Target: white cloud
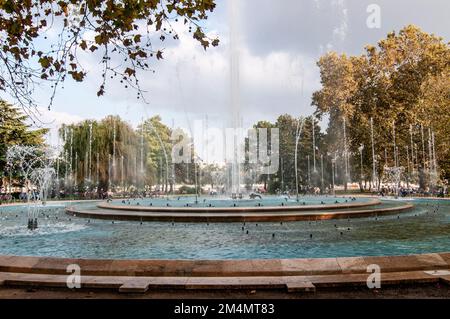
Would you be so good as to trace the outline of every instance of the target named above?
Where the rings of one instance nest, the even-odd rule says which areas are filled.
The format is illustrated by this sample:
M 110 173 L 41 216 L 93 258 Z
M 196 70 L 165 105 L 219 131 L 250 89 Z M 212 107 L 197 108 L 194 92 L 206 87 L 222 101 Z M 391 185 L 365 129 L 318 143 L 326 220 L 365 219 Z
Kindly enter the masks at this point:
M 40 123 L 37 123 L 31 127 L 38 128 L 42 127 L 49 128 L 50 130 L 47 136 L 47 142 L 53 145 L 58 145 L 58 130 L 62 124 L 71 124 L 79 122 L 85 118 L 65 112 L 60 112 L 46 109 L 46 108 L 39 107 L 37 110 L 39 114 L 39 119 Z
M 350 54 L 360 54 L 367 43 L 375 43 L 392 30 L 398 30 L 406 24 L 415 23 L 428 32 L 433 32 L 448 39 L 450 29 L 445 14 L 450 5 L 448 1 L 431 0 L 426 2 L 416 0 L 378 1 L 383 10 L 383 27 L 380 31 L 366 29 L 366 7 L 371 0 L 348 1 L 344 0 L 323 1 L 319 0 L 286 0 L 279 2 L 268 0 L 247 0 L 238 3 L 243 8 L 239 11 L 240 65 L 241 112 L 246 125 L 260 119 L 272 120 L 282 113 L 299 114 L 311 114 L 313 109 L 310 105 L 312 92 L 320 87 L 319 70 L 315 64 L 320 56 L 330 50 L 336 50 Z M 229 79 L 230 59 L 228 48 L 229 21 L 226 17 L 226 2 L 220 1 L 216 12 L 211 15 L 207 22 L 209 33 L 220 36 L 220 46 L 205 51 L 179 23 L 174 25 L 180 36 L 180 41 L 167 40 L 160 46 L 164 47 L 164 60 L 149 60 L 156 73 L 139 73 L 142 88 L 148 91 L 147 96 L 149 104 L 145 104 L 135 99 L 135 92 L 125 88 L 114 80 L 107 85 L 105 97 L 97 98 L 96 93 L 101 80 L 99 60 L 91 55 L 81 56 L 83 64 L 89 71 L 86 83 L 67 83 L 66 90 L 60 91 L 54 109 L 88 118 L 101 118 L 108 114 L 117 114 L 136 124 L 144 117 L 160 114 L 168 125 L 174 117 L 176 124 L 187 128 L 187 122 L 208 115 L 209 121 L 225 124 L 230 111 L 230 83 Z

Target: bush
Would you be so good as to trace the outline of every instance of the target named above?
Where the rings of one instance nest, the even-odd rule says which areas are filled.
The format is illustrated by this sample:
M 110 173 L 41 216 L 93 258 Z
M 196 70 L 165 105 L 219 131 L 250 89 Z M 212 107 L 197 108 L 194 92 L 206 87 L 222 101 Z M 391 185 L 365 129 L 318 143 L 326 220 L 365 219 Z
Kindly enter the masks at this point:
M 191 187 L 184 185 L 182 186 L 178 189 L 178 193 L 181 194 L 195 194 L 196 192 L 196 191 L 195 187 Z

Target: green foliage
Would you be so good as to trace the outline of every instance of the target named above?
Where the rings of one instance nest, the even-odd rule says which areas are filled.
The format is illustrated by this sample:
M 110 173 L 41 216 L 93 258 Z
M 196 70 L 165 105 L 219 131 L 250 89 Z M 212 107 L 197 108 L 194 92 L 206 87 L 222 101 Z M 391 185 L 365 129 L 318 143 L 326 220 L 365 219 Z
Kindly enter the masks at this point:
M 191 195 L 196 193 L 196 191 L 195 187 L 190 187 L 188 186 L 184 185 L 182 186 L 178 189 L 178 193 L 181 194 L 189 194 Z
M 87 120 L 80 123 L 69 125 L 64 125 L 60 130 L 60 135 L 64 144 L 62 155 L 64 165 L 61 166 L 62 174 L 68 171 L 74 175 L 76 185 L 92 182 L 98 182 L 104 190 L 113 185 L 121 186 L 122 180 L 122 173 L 130 179 L 126 182 L 132 182 L 138 179 L 138 166 L 139 160 L 135 158 L 140 156 L 139 147 L 139 139 L 131 126 L 116 116 L 109 116 L 100 121 L 93 121 Z M 90 127 L 92 127 L 92 134 L 91 155 L 89 159 L 89 151 Z
M 313 94 L 313 104 L 316 108 L 316 115 L 319 119 L 328 114 L 330 121 L 327 134 L 327 142 L 330 147 L 330 151 L 343 150 L 343 119 L 347 119 L 349 148 L 353 161 L 352 166 L 358 168 L 351 173 L 359 180 L 360 169 L 358 149 L 362 144 L 366 147 L 363 155 L 364 175 L 367 180 L 372 180 L 372 161 L 370 133 L 370 119 L 373 118 L 375 138 L 375 151 L 378 163 L 377 168 L 377 175 L 381 175 L 385 165 L 394 166 L 393 133 L 395 124 L 396 138 L 400 164 L 406 168 L 409 154 L 411 159 L 410 125 L 413 129 L 413 144 L 417 144 L 422 153 L 420 126 L 425 126 L 425 139 L 428 139 L 428 126 L 436 133 L 436 150 L 442 178 L 450 179 L 450 172 L 448 161 L 450 154 L 450 147 L 448 129 L 450 121 L 448 106 L 450 102 L 449 94 L 450 50 L 449 45 L 440 38 L 426 33 L 414 26 L 407 26 L 398 33 L 392 32 L 376 46 L 367 46 L 365 55 L 355 57 L 339 56 L 335 53 L 330 53 L 321 58 L 318 63 L 321 73 L 322 88 Z M 419 157 L 418 169 L 431 166 L 427 150 L 425 158 Z
M 3 100 L 0 100 L 0 174 L 3 175 L 5 170 L 6 160 L 6 153 L 8 148 L 13 145 L 24 145 L 35 146 L 44 144 L 44 135 L 49 131 L 46 129 L 31 130 L 29 125 L 26 123 L 27 117 L 17 108 Z
M 71 125 L 64 125 L 59 131 L 64 144 L 62 154 L 65 164 L 61 166 L 61 174 L 72 174 L 76 176 L 75 185 L 82 184 L 86 186 L 100 184 L 102 189 L 114 187 L 127 188 L 132 185 L 141 187 L 162 184 L 166 187 L 173 182 L 170 175 L 167 179 L 166 153 L 169 170 L 171 169 L 171 155 L 172 143 L 170 139 L 171 135 L 171 130 L 161 122 L 161 118 L 157 115 L 145 121 L 136 130 L 117 116 L 109 116 L 100 121 L 85 121 Z M 91 157 L 89 160 L 89 142 L 91 125 L 92 131 Z
M 279 133 L 280 143 L 279 147 L 280 163 L 278 172 L 274 175 L 269 176 L 266 174 L 261 175 L 259 182 L 264 183 L 266 189 L 273 193 L 277 191 L 295 190 L 295 146 L 297 125 L 298 121 L 305 121 L 299 142 L 298 155 L 297 159 L 298 163 L 299 185 L 321 186 L 321 181 L 319 177 L 320 168 L 320 155 L 326 156 L 326 150 L 324 142 L 324 136 L 320 131 L 320 127 L 317 121 L 310 117 L 307 118 L 301 117 L 297 119 L 287 114 L 278 117 L 277 121 L 274 124 L 267 121 L 259 121 L 253 128 L 279 128 Z M 314 166 L 312 129 L 314 124 L 316 147 L 316 172 L 313 171 Z M 310 172 L 308 181 L 308 155 L 310 158 Z M 268 134 L 268 140 L 270 143 L 270 134 Z M 328 168 L 324 167 L 324 170 Z

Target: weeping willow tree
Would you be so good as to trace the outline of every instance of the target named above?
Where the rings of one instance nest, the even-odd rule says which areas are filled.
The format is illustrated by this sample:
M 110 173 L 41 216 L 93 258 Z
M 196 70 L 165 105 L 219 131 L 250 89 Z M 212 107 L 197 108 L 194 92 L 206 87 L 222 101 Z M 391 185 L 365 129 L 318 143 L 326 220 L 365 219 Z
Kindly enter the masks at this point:
M 61 157 L 62 161 L 58 173 L 65 178 L 66 186 L 71 186 L 79 191 L 97 188 L 98 192 L 113 188 L 128 189 L 131 185 L 136 186 L 139 175 L 137 168 L 137 164 L 139 153 L 139 137 L 130 125 L 122 120 L 117 116 L 109 116 L 100 121 L 87 120 L 76 124 L 62 126 L 59 131 L 60 137 L 63 142 Z
M 154 185 L 159 185 L 159 189 L 165 192 L 172 192 L 175 184 L 175 167 L 172 161 L 171 150 L 172 152 L 173 143 L 171 140 L 172 131 L 169 127 L 162 123 L 160 116 L 155 116 L 148 119 L 141 124 L 138 129 L 143 134 L 143 138 L 149 151 L 146 157 L 147 171 L 147 182 Z
M 135 129 L 128 123 L 117 116 L 109 116 L 100 121 L 87 120 L 76 124 L 64 125 L 59 129 L 59 134 L 63 143 L 58 170 L 59 177 L 64 177 L 64 186 L 77 191 L 96 190 L 100 192 L 108 190 L 129 191 L 140 190 L 161 184 L 161 190 L 168 191 L 173 189 L 175 172 L 171 157 L 172 143 L 170 139 L 172 130 L 162 122 L 160 117 L 156 116 L 146 120 Z

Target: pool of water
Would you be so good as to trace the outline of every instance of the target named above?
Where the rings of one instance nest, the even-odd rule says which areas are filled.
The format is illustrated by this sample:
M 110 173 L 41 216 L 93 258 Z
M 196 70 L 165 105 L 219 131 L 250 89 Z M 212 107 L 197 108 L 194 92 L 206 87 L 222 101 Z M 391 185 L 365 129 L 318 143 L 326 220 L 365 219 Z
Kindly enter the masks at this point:
M 402 205 L 409 201 L 415 205 L 414 209 L 400 215 L 346 220 L 333 220 L 313 222 L 253 223 L 183 223 L 138 222 L 124 221 L 89 220 L 69 216 L 64 213 L 65 204 L 53 204 L 42 208 L 38 229 L 34 231 L 27 230 L 26 206 L 0 207 L 0 255 L 46 256 L 80 258 L 155 259 L 259 259 L 282 258 L 306 258 L 395 255 L 450 251 L 450 200 L 416 200 L 384 201 L 382 205 L 391 206 Z M 94 203 L 84 203 L 85 207 L 95 207 Z M 316 198 L 320 203 L 324 198 Z M 327 198 L 334 202 L 335 198 Z

